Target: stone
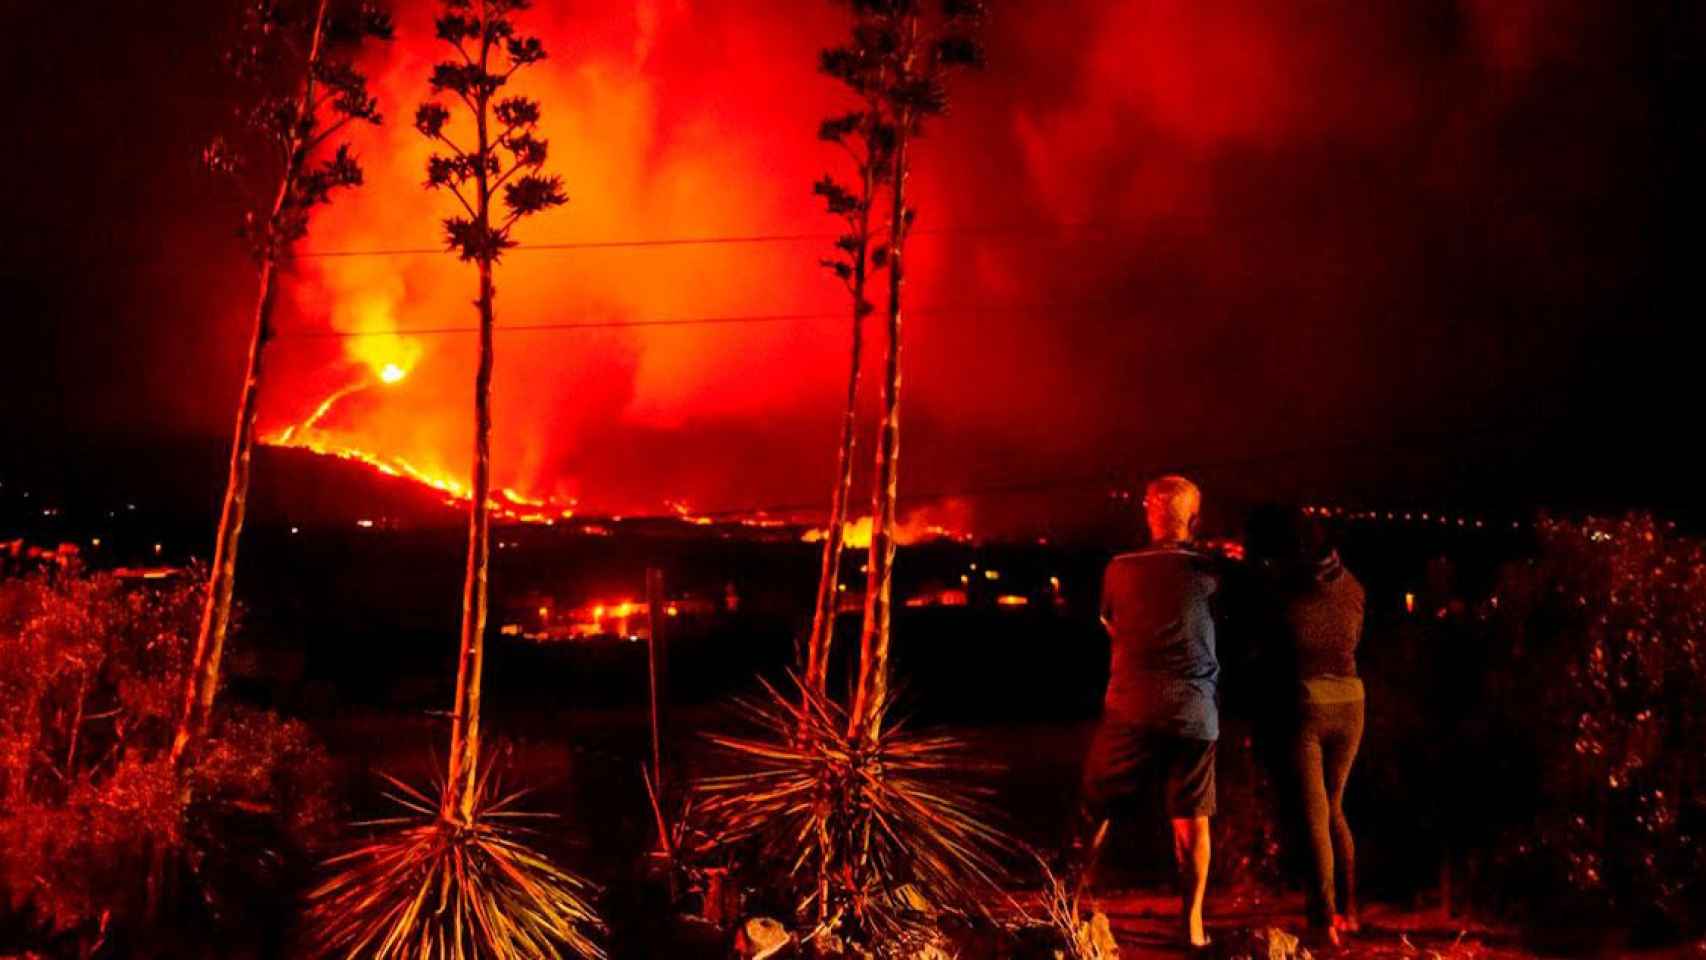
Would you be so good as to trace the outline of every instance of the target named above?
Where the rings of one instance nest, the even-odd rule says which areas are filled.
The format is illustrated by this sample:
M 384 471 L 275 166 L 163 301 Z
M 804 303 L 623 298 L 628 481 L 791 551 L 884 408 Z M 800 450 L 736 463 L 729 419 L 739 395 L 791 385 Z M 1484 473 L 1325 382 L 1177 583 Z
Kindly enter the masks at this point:
M 1100 910 L 1094 910 L 1088 925 L 1088 939 L 1094 951 L 1092 955 L 1097 960 L 1117 960 L 1120 954 L 1118 945 L 1114 937 L 1108 916 Z
M 1308 950 L 1301 946 L 1300 938 L 1277 927 L 1268 927 L 1256 932 L 1256 945 L 1261 952 L 1256 954 L 1258 960 L 1312 960 Z
M 1061 932 L 1051 925 L 1039 923 L 1029 923 L 1021 926 L 1012 932 L 1012 960 L 1069 960 Z
M 792 937 L 781 922 L 767 917 L 752 917 L 744 921 L 736 931 L 735 951 L 740 960 L 764 960 L 775 955 L 792 942 Z
M 1280 928 L 1271 926 L 1217 935 L 1214 947 L 1216 956 L 1234 960 L 1312 960 L 1312 953 L 1301 944 L 1300 938 Z

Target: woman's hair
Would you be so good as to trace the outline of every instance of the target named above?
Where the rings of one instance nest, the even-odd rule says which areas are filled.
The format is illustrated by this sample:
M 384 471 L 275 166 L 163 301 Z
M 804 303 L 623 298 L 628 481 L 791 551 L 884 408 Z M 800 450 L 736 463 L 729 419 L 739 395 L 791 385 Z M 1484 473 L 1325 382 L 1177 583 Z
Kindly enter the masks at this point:
M 1252 559 L 1286 567 L 1314 564 L 1331 552 L 1333 546 L 1329 532 L 1319 518 L 1292 505 L 1278 504 L 1265 504 L 1251 511 L 1246 527 L 1246 552 Z

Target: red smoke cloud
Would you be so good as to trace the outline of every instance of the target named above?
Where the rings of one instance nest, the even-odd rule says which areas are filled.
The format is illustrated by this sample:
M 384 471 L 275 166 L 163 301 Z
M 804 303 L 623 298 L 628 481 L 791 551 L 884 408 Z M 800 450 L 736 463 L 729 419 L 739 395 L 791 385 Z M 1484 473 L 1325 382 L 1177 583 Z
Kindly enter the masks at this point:
M 916 170 L 922 230 L 911 272 L 902 491 L 947 491 L 1308 443 L 1311 422 L 1355 435 L 1411 417 L 1405 377 L 1467 377 L 1493 346 L 1447 340 L 1438 324 L 1493 284 L 1508 300 L 1548 294 L 1561 267 L 1539 237 L 1576 229 L 1576 212 L 1551 192 L 1601 176 L 1610 160 L 1594 149 L 1513 155 L 1503 133 L 1512 116 L 1557 92 L 1535 79 L 1578 62 L 1592 18 L 1537 2 L 1349 6 L 1080 0 L 1059 4 L 995 3 L 988 72 L 957 79 L 955 112 L 930 130 Z M 816 51 L 841 35 L 844 12 L 828 4 L 745 0 L 646 0 L 630 5 L 544 2 L 519 23 L 542 37 L 552 58 L 520 78 L 518 89 L 542 101 L 553 172 L 563 175 L 572 202 L 519 228 L 521 244 L 831 232 L 808 189 L 820 173 L 844 170 L 839 152 L 813 140 L 818 119 L 848 106 L 835 85 L 814 72 Z M 494 471 L 500 486 L 578 499 L 590 511 L 662 512 L 666 498 L 703 510 L 826 500 L 847 336 L 844 319 L 498 335 Z M 497 273 L 499 326 L 841 312 L 845 297 L 816 264 L 827 241 L 509 252 Z M 280 359 L 269 418 L 275 431 L 304 419 L 333 391 L 355 387 L 317 422 L 318 436 L 458 478 L 466 475 L 475 338 L 469 334 L 295 339 Z M 370 65 L 389 123 L 357 140 L 368 185 L 333 205 L 314 226 L 311 246 L 323 252 L 436 246 L 449 200 L 420 189 L 428 146 L 408 125 L 431 65 L 449 50 L 431 38 L 432 5 L 413 1 L 398 11 L 399 41 Z M 446 254 L 304 258 L 294 272 L 292 329 L 350 332 L 472 326 L 473 272 Z M 1493 197 L 1516 208 L 1463 251 L 1442 255 L 1462 216 Z M 1537 271 L 1513 280 L 1463 266 L 1486 255 Z M 1397 345 L 1369 331 L 1396 323 L 1417 337 Z M 1506 168 L 1514 162 L 1549 188 L 1532 194 Z M 1473 410 L 1494 388 L 1470 382 L 1461 411 Z M 379 383 L 387 363 L 409 371 L 399 383 Z

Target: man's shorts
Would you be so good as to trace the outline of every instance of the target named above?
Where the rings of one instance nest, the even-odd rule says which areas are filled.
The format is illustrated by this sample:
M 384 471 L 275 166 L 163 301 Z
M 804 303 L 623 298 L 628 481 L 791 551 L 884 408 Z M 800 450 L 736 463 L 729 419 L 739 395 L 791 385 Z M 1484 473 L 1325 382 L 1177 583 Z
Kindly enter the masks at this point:
M 1153 727 L 1105 718 L 1096 731 L 1086 762 L 1083 787 L 1086 806 L 1095 819 L 1130 813 L 1162 811 L 1170 818 L 1181 819 L 1213 816 L 1216 808 L 1215 777 L 1216 741 L 1184 737 Z

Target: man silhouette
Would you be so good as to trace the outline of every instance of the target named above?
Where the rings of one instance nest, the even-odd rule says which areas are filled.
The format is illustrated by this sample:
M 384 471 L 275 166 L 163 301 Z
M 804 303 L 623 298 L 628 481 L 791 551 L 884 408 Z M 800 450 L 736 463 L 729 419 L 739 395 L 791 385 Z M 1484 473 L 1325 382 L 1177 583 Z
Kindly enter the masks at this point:
M 1102 721 L 1092 742 L 1083 778 L 1086 807 L 1095 824 L 1105 820 L 1113 803 L 1152 790 L 1170 821 L 1180 885 L 1182 933 L 1188 946 L 1207 945 L 1203 922 L 1203 903 L 1210 860 L 1209 818 L 1215 811 L 1215 761 L 1218 732 L 1217 688 L 1219 672 L 1210 602 L 1220 587 L 1219 559 L 1195 548 L 1192 542 L 1200 513 L 1201 491 L 1183 476 L 1163 476 L 1148 485 L 1143 503 L 1152 543 L 1143 550 L 1116 556 L 1105 569 L 1101 605 L 1101 619 L 1110 636 L 1111 660 Z

